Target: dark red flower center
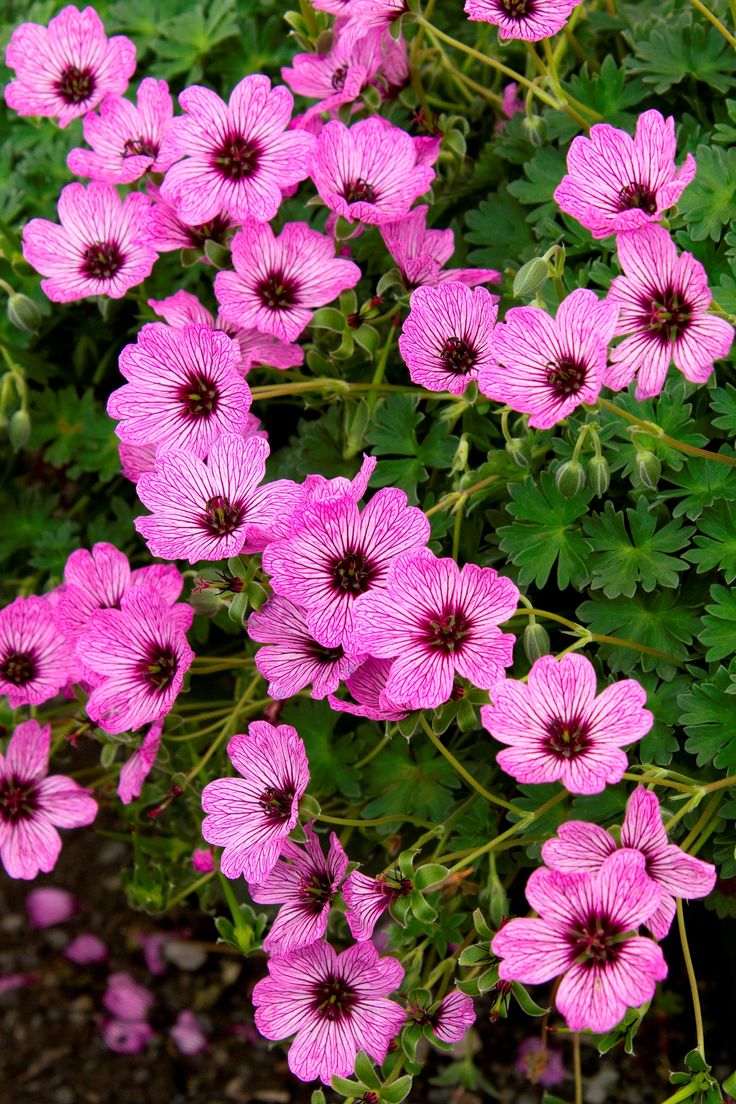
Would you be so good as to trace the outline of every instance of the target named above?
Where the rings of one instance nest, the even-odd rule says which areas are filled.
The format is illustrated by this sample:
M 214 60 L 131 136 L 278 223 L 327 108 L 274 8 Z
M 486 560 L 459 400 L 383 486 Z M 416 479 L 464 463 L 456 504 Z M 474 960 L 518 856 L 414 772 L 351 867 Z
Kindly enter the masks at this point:
M 624 929 L 604 915 L 591 914 L 579 928 L 572 930 L 567 937 L 569 943 L 579 953 L 585 955 L 588 965 L 593 966 L 613 962 L 618 956 L 621 944 L 620 936 L 624 933 Z
M 0 666 L 0 675 L 5 681 L 17 686 L 25 685 L 34 679 L 37 673 L 37 666 L 35 657 L 32 653 L 10 652 Z
M 90 244 L 83 253 L 82 266 L 82 272 L 86 277 L 96 279 L 110 279 L 115 276 L 122 266 L 126 258 L 115 241 L 105 242 L 97 241 Z
M 262 152 L 260 146 L 255 142 L 239 134 L 229 134 L 212 155 L 212 164 L 224 178 L 235 181 L 240 181 L 248 178 L 254 174 L 258 167 Z
M 323 871 L 314 871 L 309 877 L 302 880 L 301 888 L 304 899 L 304 903 L 309 912 L 317 915 L 321 913 L 326 905 L 330 903 L 334 894 L 332 882 L 327 872 Z
M 152 647 L 147 657 L 139 665 L 139 671 L 148 685 L 157 692 L 162 693 L 170 686 L 174 679 L 178 668 L 178 661 L 173 649 L 170 645 L 163 645 L 156 647 Z
M 497 0 L 499 8 L 511 19 L 521 20 L 534 14 L 537 6 L 536 0 Z
M 194 420 L 206 418 L 215 413 L 218 407 L 219 393 L 213 381 L 200 374 L 199 375 L 192 373 L 186 383 L 179 388 L 178 397 L 184 407 L 185 413 Z
M 618 210 L 623 211 L 633 209 L 640 209 L 649 214 L 656 214 L 657 206 L 656 195 L 649 185 L 637 182 L 633 182 L 621 188 L 618 197 Z
M 334 975 L 330 975 L 322 981 L 315 983 L 313 987 L 313 1008 L 322 1018 L 332 1022 L 340 1021 L 348 1018 L 358 999 L 358 993 L 341 978 Z
M 268 787 L 262 794 L 259 800 L 260 806 L 273 823 L 279 824 L 289 820 L 292 813 L 292 805 L 295 792 L 294 787 L 288 784 L 281 788 Z
M 295 306 L 297 302 L 298 286 L 295 281 L 287 277 L 281 272 L 273 272 L 259 282 L 256 288 L 257 293 L 266 307 L 272 310 L 288 309 Z
M 426 642 L 430 647 L 450 656 L 460 651 L 463 641 L 469 633 L 472 626 L 461 610 L 445 610 L 436 619 L 428 622 L 424 628 Z
M 547 729 L 547 748 L 556 758 L 564 760 L 571 760 L 583 754 L 590 746 L 589 727 L 586 722 L 575 718 L 568 720 L 558 718 L 549 723 Z
M 546 376 L 547 382 L 558 397 L 565 398 L 578 393 L 585 383 L 586 373 L 585 365 L 568 356 L 562 356 L 556 361 L 548 362 L 546 366 Z
M 320 663 L 327 664 L 335 663 L 341 660 L 344 656 L 344 651 L 342 647 L 328 648 L 313 640 L 307 644 L 307 648 L 310 658 Z
M 690 326 L 692 321 L 692 309 L 671 286 L 663 292 L 653 295 L 651 299 L 641 299 L 644 316 L 642 320 L 647 329 L 653 332 L 662 344 L 670 344 L 682 336 Z
M 0 821 L 13 824 L 31 818 L 38 808 L 38 798 L 37 787 L 35 783 L 17 779 L 11 776 L 0 780 Z
M 465 375 L 474 367 L 477 358 L 474 350 L 470 344 L 461 338 L 451 336 L 446 341 L 440 353 L 440 357 L 446 370 L 457 375 Z
M 348 203 L 361 202 L 375 203 L 377 199 L 377 193 L 371 184 L 362 177 L 359 177 L 354 180 L 345 184 L 343 194 Z
M 62 72 L 56 83 L 55 87 L 58 94 L 67 104 L 76 105 L 84 102 L 92 95 L 96 84 L 95 78 L 91 70 L 87 68 L 83 69 L 68 65 Z
M 220 214 L 208 222 L 194 227 L 185 227 L 192 249 L 202 248 L 207 240 L 211 240 L 220 243 L 224 241 L 225 235 L 231 224 L 226 214 Z
M 221 537 L 229 536 L 241 526 L 245 513 L 243 505 L 237 502 L 231 502 L 222 495 L 215 495 L 205 503 L 205 511 L 202 523 L 206 531 L 212 536 Z
M 358 551 L 348 550 L 341 559 L 333 562 L 332 567 L 333 584 L 335 589 L 355 595 L 363 593 L 367 591 L 376 573 L 375 567 L 370 563 L 362 552 Z
M 144 156 L 149 157 L 154 161 L 159 151 L 159 146 L 151 141 L 140 136 L 133 138 L 129 138 L 125 141 L 122 155 L 124 159 L 133 156 Z
M 333 73 L 331 77 L 331 84 L 335 92 L 339 92 L 343 90 L 349 70 L 347 65 L 344 65 L 337 68 Z

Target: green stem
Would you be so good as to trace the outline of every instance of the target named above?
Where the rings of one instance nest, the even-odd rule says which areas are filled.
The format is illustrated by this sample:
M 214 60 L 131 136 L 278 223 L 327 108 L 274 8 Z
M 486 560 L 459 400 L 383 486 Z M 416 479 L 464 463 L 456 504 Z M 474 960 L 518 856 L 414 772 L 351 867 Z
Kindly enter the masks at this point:
M 732 457 L 694 446 L 674 438 L 663 432 L 661 428 L 655 423 L 638 418 L 605 399 L 599 398 L 596 405 L 618 416 L 630 424 L 637 426 L 664 443 L 680 452 L 731 466 L 736 468 L 736 458 Z
M 486 790 L 443 744 L 436 735 L 427 721 L 423 713 L 419 717 L 420 724 L 432 743 L 451 765 L 456 772 L 474 789 L 489 802 L 512 812 L 521 817 L 525 816 L 525 811 Z
M 583 1104 L 583 1085 L 582 1072 L 581 1053 L 580 1032 L 574 1032 L 572 1037 L 575 1092 L 574 1096 L 575 1104 Z
M 390 733 L 386 733 L 378 743 L 360 760 L 355 764 L 355 768 L 358 769 L 363 767 L 379 754 L 391 739 Z
M 284 384 L 264 385 L 250 389 L 253 399 L 267 399 L 313 392 L 324 392 L 345 395 L 368 392 L 409 394 L 425 398 L 439 399 L 447 401 L 456 401 L 456 396 L 443 392 L 434 392 L 411 386 L 396 385 L 381 383 L 351 383 L 345 380 L 319 377 L 311 380 L 302 380 Z
M 590 632 L 587 628 L 562 616 L 552 612 L 533 608 L 526 609 L 518 608 L 511 617 L 524 616 L 532 616 L 557 622 L 586 637 L 592 642 L 627 648 L 658 657 L 680 668 L 684 668 L 685 664 L 678 658 L 649 646 L 622 638 Z
M 392 322 L 390 325 L 388 335 L 379 356 L 372 380 L 373 390 L 368 394 L 367 404 L 370 412 L 374 409 L 379 397 L 379 392 L 375 389 L 382 385 L 390 353 L 397 328 Z
M 419 818 L 401 813 L 373 819 L 361 819 L 334 817 L 320 812 L 315 819 L 330 824 L 353 827 L 371 827 L 391 823 L 409 823 L 426 829 L 435 830 L 436 826 Z
M 687 852 L 716 811 L 722 799 L 720 794 L 715 794 L 707 804 L 703 812 L 690 832 L 680 846 Z
M 464 509 L 467 499 L 464 494 L 458 501 L 455 510 L 455 519 L 453 531 L 452 553 L 452 558 L 457 562 L 458 560 Z
M 567 791 L 561 791 L 531 813 L 523 812 L 519 821 L 487 843 L 464 856 L 449 869 L 449 874 L 455 873 L 486 854 L 498 848 L 501 843 L 522 832 L 531 824 L 567 797 Z
M 215 870 L 205 874 L 169 900 L 166 907 L 166 912 L 175 907 L 200 888 L 215 876 Z
M 726 27 L 706 5 L 699 0 L 690 0 L 694 7 L 709 20 L 714 27 L 718 30 L 734 49 L 736 49 L 736 39 Z
M 682 900 L 677 898 L 677 909 L 678 925 L 682 948 L 684 961 L 689 982 L 696 1028 L 697 1049 L 702 1058 L 705 1059 L 704 1029 L 696 976 L 687 938 Z
M 446 495 L 431 507 L 424 511 L 427 517 L 431 516 L 436 513 L 449 507 L 455 507 L 461 499 L 465 500 L 473 495 L 489 486 L 493 483 L 498 481 L 499 476 L 493 475 L 482 480 L 463 491 L 454 491 Z
M 696 1092 L 700 1091 L 699 1086 L 690 1082 L 677 1092 L 666 1099 L 662 1104 L 680 1104 L 680 1102 L 692 1097 Z
M 218 735 L 195 766 L 186 775 L 181 785 L 182 790 L 186 790 L 194 779 L 202 770 L 218 749 L 221 744 L 231 733 L 231 728 L 234 723 L 245 710 L 246 705 L 255 686 L 261 678 L 260 673 L 257 673 L 226 718 Z M 251 711 L 259 711 L 263 707 L 259 702 L 255 706 L 251 706 Z

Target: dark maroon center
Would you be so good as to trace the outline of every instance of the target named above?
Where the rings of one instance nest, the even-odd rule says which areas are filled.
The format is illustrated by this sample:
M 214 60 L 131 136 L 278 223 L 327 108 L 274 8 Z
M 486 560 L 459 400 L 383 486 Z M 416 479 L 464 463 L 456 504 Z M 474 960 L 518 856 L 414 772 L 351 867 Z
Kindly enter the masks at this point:
M 38 796 L 36 784 L 19 780 L 11 776 L 0 780 L 0 821 L 13 824 L 31 818 L 38 808 Z
M 555 719 L 548 724 L 547 731 L 547 749 L 557 758 L 563 760 L 572 760 L 584 753 L 590 746 L 589 728 L 586 722 L 574 718 L 570 720 Z
M 234 181 L 241 181 L 252 176 L 258 168 L 261 156 L 261 148 L 257 143 L 239 134 L 229 134 L 212 155 L 212 164 L 224 178 Z
M 349 70 L 347 65 L 342 65 L 333 72 L 331 79 L 332 86 L 335 92 L 340 92 L 343 90 Z
M 140 136 L 136 138 L 130 138 L 125 141 L 122 155 L 124 159 L 133 156 L 144 156 L 149 157 L 154 161 L 159 151 L 158 145 Z
M 332 564 L 332 572 L 334 589 L 355 595 L 363 593 L 368 589 L 376 573 L 376 569 L 367 559 L 362 552 L 349 550 L 343 557 Z
M 568 941 L 575 951 L 585 955 L 590 966 L 603 965 L 615 961 L 619 954 L 621 944 L 620 937 L 625 931 L 622 927 L 612 922 L 607 916 L 591 914 L 579 929 L 572 930 L 567 937 Z
M 169 645 L 161 645 L 150 650 L 146 659 L 139 664 L 139 670 L 145 681 L 153 690 L 162 693 L 172 684 L 178 669 L 178 663 L 173 648 Z
M 0 675 L 5 681 L 17 686 L 21 686 L 31 682 L 37 675 L 37 666 L 35 658 L 31 653 L 10 652 L 6 658 L 0 666 Z
M 633 209 L 640 209 L 649 214 L 655 214 L 657 209 L 656 195 L 648 185 L 636 181 L 621 188 L 618 197 L 618 210 L 623 211 Z
M 466 375 L 474 366 L 476 362 L 476 354 L 471 345 L 462 338 L 451 336 L 446 341 L 440 353 L 440 357 L 446 370 L 457 375 Z
M 287 785 L 282 788 L 268 787 L 262 794 L 259 800 L 260 806 L 274 824 L 280 824 L 289 820 L 292 812 L 292 805 L 295 792 L 293 786 Z
M 460 651 L 462 642 L 469 634 L 471 627 L 470 623 L 461 610 L 446 610 L 434 620 L 427 623 L 424 628 L 426 642 L 430 647 L 447 655 L 451 655 Z
M 115 276 L 122 266 L 125 258 L 116 242 L 102 242 L 98 241 L 90 244 L 84 252 L 82 262 L 82 272 L 87 278 L 102 279 L 110 279 Z
M 212 536 L 221 537 L 229 536 L 241 526 L 245 513 L 242 503 L 231 502 L 222 495 L 216 495 L 206 502 L 204 515 L 202 519 L 202 523 L 206 531 Z
M 309 912 L 317 915 L 321 913 L 325 906 L 329 904 L 333 896 L 333 888 L 331 879 L 327 873 L 314 871 L 309 878 L 304 878 L 301 885 L 304 902 Z
M 655 294 L 650 300 L 642 299 L 642 306 L 644 315 L 642 320 L 647 329 L 653 332 L 662 344 L 668 345 L 682 336 L 690 326 L 692 321 L 692 309 L 671 286 L 663 292 Z
M 333 1022 L 338 1022 L 349 1018 L 350 1013 L 357 1003 L 358 993 L 341 978 L 331 974 L 323 981 L 313 984 L 313 1009 L 323 1019 Z
M 256 290 L 263 303 L 268 309 L 275 310 L 288 309 L 295 306 L 297 302 L 298 285 L 292 280 L 284 276 L 283 272 L 275 272 L 270 274 L 257 285 Z
M 377 199 L 377 193 L 370 183 L 360 176 L 353 181 L 345 184 L 343 194 L 348 203 L 361 202 L 375 203 Z
M 193 373 L 186 382 L 179 388 L 178 397 L 187 415 L 194 420 L 206 418 L 215 413 L 218 406 L 219 394 L 214 382 L 201 375 L 197 375 Z
M 84 102 L 92 95 L 96 83 L 94 75 L 90 69 L 81 69 L 69 65 L 61 74 L 55 85 L 57 93 L 67 104 L 76 105 Z
M 564 356 L 555 361 L 549 362 L 546 366 L 546 376 L 547 382 L 558 397 L 565 398 L 578 393 L 585 383 L 586 373 L 585 366 L 571 357 Z
M 310 658 L 320 663 L 326 664 L 330 664 L 338 662 L 344 657 L 344 652 L 342 647 L 329 648 L 324 646 L 313 640 L 307 644 L 307 648 Z
M 537 7 L 536 0 L 497 0 L 500 8 L 509 18 L 519 20 L 534 15 Z
M 207 240 L 211 240 L 220 243 L 224 241 L 225 235 L 230 226 L 230 221 L 226 215 L 222 214 L 207 222 L 193 227 L 186 227 L 187 234 L 192 248 L 202 248 Z

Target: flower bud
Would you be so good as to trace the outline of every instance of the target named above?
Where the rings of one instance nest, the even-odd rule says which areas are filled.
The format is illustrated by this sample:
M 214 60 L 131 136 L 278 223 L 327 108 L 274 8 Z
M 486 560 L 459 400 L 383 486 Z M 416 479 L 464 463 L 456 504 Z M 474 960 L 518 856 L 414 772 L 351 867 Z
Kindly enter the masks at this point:
M 649 489 L 656 489 L 661 473 L 661 463 L 657 456 L 649 450 L 639 450 L 636 455 L 635 470 L 636 477 L 641 484 Z
M 505 449 L 507 454 L 514 463 L 521 468 L 527 468 L 529 465 L 529 458 L 524 439 L 520 438 L 512 438 L 506 441 Z
M 513 285 L 513 293 L 515 297 L 531 297 L 546 281 L 549 275 L 549 264 L 542 258 L 536 257 L 522 265 L 516 275 Z
M 611 474 L 609 464 L 601 454 L 593 457 L 588 464 L 587 477 L 588 486 L 592 489 L 597 497 L 600 497 L 606 493 L 610 484 Z
M 549 635 L 544 627 L 536 621 L 529 623 L 524 630 L 523 635 L 523 646 L 525 654 L 530 663 L 533 663 L 541 657 L 550 653 L 550 640 Z
M 9 423 L 8 433 L 10 442 L 14 450 L 18 451 L 26 445 L 29 439 L 31 430 L 31 422 L 27 411 L 23 409 L 18 409 L 13 414 Z
M 582 490 L 585 484 L 585 471 L 581 463 L 576 460 L 570 460 L 561 464 L 556 473 L 556 484 L 559 491 L 565 498 L 571 498 Z
M 12 325 L 25 332 L 31 334 L 37 333 L 42 323 L 42 317 L 39 309 L 32 299 L 21 293 L 14 293 L 7 300 L 7 314 Z
M 522 127 L 528 139 L 533 146 L 540 147 L 544 142 L 547 131 L 547 126 L 544 118 L 538 115 L 527 115 L 522 122 Z

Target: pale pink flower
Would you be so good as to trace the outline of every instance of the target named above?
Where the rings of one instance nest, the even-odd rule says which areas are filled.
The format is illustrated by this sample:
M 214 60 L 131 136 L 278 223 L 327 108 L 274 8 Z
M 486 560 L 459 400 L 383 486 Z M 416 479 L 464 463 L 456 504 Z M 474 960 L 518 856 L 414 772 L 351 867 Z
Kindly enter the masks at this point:
M 137 983 L 130 975 L 124 972 L 117 972 L 109 975 L 106 992 L 103 996 L 103 1003 L 106 1009 L 119 1020 L 126 1022 L 134 1022 L 146 1019 L 154 1002 L 153 994 L 146 988 Z
M 597 238 L 633 231 L 661 218 L 663 212 L 674 205 L 696 174 L 695 158 L 688 154 L 681 168 L 675 166 L 676 141 L 674 120 L 671 116 L 666 119 L 656 110 L 648 110 L 638 117 L 634 139 L 624 131 L 605 123 L 593 125 L 588 136 L 578 136 L 572 140 L 567 159 L 568 173 L 557 188 L 553 196 L 563 211 L 575 218 Z
M 411 891 L 412 883 L 408 880 L 402 880 L 385 874 L 374 879 L 354 869 L 347 877 L 342 887 L 342 893 L 346 906 L 345 918 L 354 939 L 358 942 L 365 942 L 372 938 L 375 925 L 392 904 L 403 895 Z
M 103 1039 L 108 1048 L 117 1053 L 126 1054 L 136 1054 L 142 1052 L 154 1036 L 154 1031 L 146 1021 L 124 1021 L 106 1018 L 102 1021 L 100 1028 Z
M 558 1049 L 543 1044 L 539 1037 L 527 1037 L 520 1044 L 515 1065 L 516 1070 L 525 1076 L 534 1084 L 539 1084 L 546 1088 L 551 1088 L 564 1082 L 567 1076 L 561 1053 Z
M 77 913 L 79 905 L 75 897 L 65 889 L 44 886 L 33 890 L 25 897 L 25 907 L 31 926 L 37 929 L 41 929 L 65 923 Z M 37 723 L 32 721 L 25 725 Z
M 68 645 L 57 629 L 54 607 L 46 598 L 32 596 L 27 598 L 19 597 L 0 611 L 0 694 L 6 695 L 11 710 L 23 705 L 38 705 L 54 697 L 67 682 L 70 666 Z
M 409 709 L 388 700 L 385 690 L 393 664 L 387 660 L 370 657 L 345 678 L 345 686 L 355 701 L 339 700 L 332 692 L 327 697 L 332 710 L 377 721 L 397 721 L 407 716 Z
M 646 736 L 655 719 L 645 707 L 646 691 L 637 681 L 628 679 L 609 685 L 596 697 L 596 670 L 588 659 L 578 654 L 569 654 L 559 659 L 545 655 L 533 664 L 526 684 L 510 679 L 500 682 L 491 691 L 492 704 L 481 708 L 481 721 L 495 739 L 510 746 L 497 754 L 498 766 L 522 783 L 549 783 L 559 781 L 571 793 L 593 794 L 601 792 L 606 786 L 620 781 L 627 767 L 627 756 L 621 749 Z
M 302 1081 L 318 1079 L 328 1085 L 334 1075 L 345 1077 L 352 1075 L 356 1056 L 362 1049 L 379 1064 L 384 1061 L 390 1044 L 406 1019 L 406 1011 L 387 997 L 401 984 L 405 972 L 399 962 L 391 957 L 380 958 L 371 943 L 356 944 L 339 954 L 326 942 L 318 942 L 269 961 L 269 976 L 256 983 L 252 996 L 257 1029 L 268 1039 L 279 1040 L 295 1035 L 288 1054 L 289 1069 Z
M 99 964 L 105 962 L 109 955 L 107 946 L 100 938 L 90 933 L 80 933 L 64 948 L 63 955 L 77 965 L 86 965 Z
M 164 198 L 159 187 L 149 181 L 147 188 L 147 193 L 153 202 L 147 233 L 148 242 L 158 253 L 178 250 L 203 251 L 206 241 L 210 240 L 222 245 L 226 243 L 229 233 L 238 223 L 224 211 L 219 211 L 216 215 L 202 223 L 191 223 L 183 219 L 177 212 L 175 205 Z M 203 254 L 200 259 L 209 266 L 210 262 Z
M 188 1010 L 179 1012 L 175 1025 L 170 1028 L 170 1035 L 178 1049 L 183 1054 L 189 1056 L 196 1056 L 208 1049 L 208 1042 L 200 1021 L 194 1013 Z
M 195 870 L 200 873 L 213 873 L 216 868 L 213 854 L 211 849 L 197 848 L 192 852 L 192 865 Z
M 498 26 L 498 33 L 502 38 L 535 41 L 550 37 L 560 31 L 568 20 L 572 11 L 580 0 L 466 0 L 464 10 L 470 20 L 487 22 Z
M 478 379 L 482 369 L 492 369 L 494 365 L 491 341 L 497 315 L 497 307 L 491 294 L 483 287 L 470 288 L 460 282 L 446 282 L 437 287 L 420 287 L 412 293 L 409 312 L 399 339 L 399 348 L 413 382 L 430 390 L 450 392 L 459 395 L 465 392 L 470 382 Z
M 303 53 L 294 55 L 291 67 L 284 67 L 281 71 L 282 79 L 289 85 L 293 92 L 319 101 L 308 109 L 303 118 L 307 123 L 313 116 L 326 112 L 333 112 L 342 105 L 354 102 L 374 76 L 381 60 L 381 49 L 380 36 L 368 33 L 352 46 L 347 46 L 341 34 L 336 34 L 330 53 L 324 55 Z
M 419 205 L 399 220 L 382 223 L 379 228 L 387 248 L 398 267 L 406 288 L 411 289 L 424 285 L 434 286 L 445 281 L 458 281 L 469 286 L 501 281 L 501 273 L 491 269 L 443 269 L 444 264 L 452 257 L 455 246 L 453 229 L 427 229 L 426 222 L 428 209 L 427 205 Z
M 121 768 L 117 788 L 117 794 L 123 804 L 129 804 L 139 797 L 144 783 L 155 763 L 162 739 L 163 727 L 162 721 L 157 720 L 150 727 L 140 745 L 130 756 L 126 762 Z
M 33 23 L 22 23 L 13 33 L 5 55 L 5 64 L 16 72 L 16 78 L 5 87 L 5 103 L 21 115 L 56 117 L 62 127 L 91 110 L 107 94 L 122 95 L 135 68 L 135 45 L 126 37 L 117 35 L 107 40 L 101 18 L 91 6 L 81 10 L 70 4 L 50 20 L 48 27 Z

